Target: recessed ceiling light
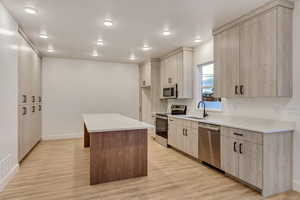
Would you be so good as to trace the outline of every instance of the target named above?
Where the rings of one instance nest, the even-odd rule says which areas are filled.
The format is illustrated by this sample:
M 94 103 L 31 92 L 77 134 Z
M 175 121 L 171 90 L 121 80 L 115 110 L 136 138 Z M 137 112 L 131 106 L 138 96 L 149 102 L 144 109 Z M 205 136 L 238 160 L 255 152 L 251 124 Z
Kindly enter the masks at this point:
M 130 56 L 129 59 L 132 60 L 136 60 L 137 59 L 134 54 Z
M 47 39 L 48 39 L 48 35 L 43 33 L 41 33 L 40 36 L 40 38 Z
M 195 39 L 194 41 L 195 43 L 199 43 L 203 41 L 200 39 Z
M 48 51 L 50 53 L 54 52 L 55 50 L 52 48 L 48 48 L 47 52 Z
M 146 51 L 151 50 L 151 47 L 146 44 L 145 44 L 142 49 L 144 51 Z
M 104 45 L 103 40 L 100 39 L 97 41 L 97 45 L 102 46 Z
M 113 24 L 111 19 L 105 19 L 104 21 L 104 25 L 107 26 L 112 26 Z
M 24 8 L 24 11 L 28 13 L 29 14 L 37 14 L 38 12 L 38 10 L 33 7 L 27 6 Z
M 171 35 L 171 32 L 167 30 L 166 29 L 163 33 L 164 36 L 168 36 Z
M 99 56 L 97 51 L 95 49 L 92 54 L 93 57 L 98 57 Z

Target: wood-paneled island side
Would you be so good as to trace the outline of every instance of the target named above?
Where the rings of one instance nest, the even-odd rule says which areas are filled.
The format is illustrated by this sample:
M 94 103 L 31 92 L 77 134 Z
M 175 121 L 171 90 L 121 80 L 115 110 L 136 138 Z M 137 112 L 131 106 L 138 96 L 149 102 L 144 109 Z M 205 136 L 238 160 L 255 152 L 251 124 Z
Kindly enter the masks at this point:
M 84 122 L 84 147 L 90 147 L 90 183 L 91 185 L 130 178 L 143 176 L 147 176 L 148 167 L 147 136 L 147 129 L 153 126 L 118 114 L 83 114 Z

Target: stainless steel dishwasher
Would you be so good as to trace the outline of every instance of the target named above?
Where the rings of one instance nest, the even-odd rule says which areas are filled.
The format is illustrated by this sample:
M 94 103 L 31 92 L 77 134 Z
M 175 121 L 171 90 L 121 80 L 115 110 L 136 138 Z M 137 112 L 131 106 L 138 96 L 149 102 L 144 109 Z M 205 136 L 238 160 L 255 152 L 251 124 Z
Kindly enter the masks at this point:
M 203 123 L 199 123 L 198 125 L 199 139 L 199 160 L 217 168 L 220 169 L 221 165 L 220 156 L 220 126 L 212 125 Z

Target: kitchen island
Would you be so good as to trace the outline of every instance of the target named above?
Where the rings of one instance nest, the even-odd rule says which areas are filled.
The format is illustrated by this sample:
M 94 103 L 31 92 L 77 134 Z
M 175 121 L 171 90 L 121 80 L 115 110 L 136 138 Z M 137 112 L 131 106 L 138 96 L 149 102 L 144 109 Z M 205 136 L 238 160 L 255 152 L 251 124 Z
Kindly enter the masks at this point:
M 91 185 L 130 178 L 143 176 L 147 176 L 148 165 L 147 152 L 147 128 L 153 128 L 153 126 L 125 116 L 118 114 L 108 113 L 110 114 L 83 114 L 84 124 L 84 147 L 90 147 L 90 183 Z

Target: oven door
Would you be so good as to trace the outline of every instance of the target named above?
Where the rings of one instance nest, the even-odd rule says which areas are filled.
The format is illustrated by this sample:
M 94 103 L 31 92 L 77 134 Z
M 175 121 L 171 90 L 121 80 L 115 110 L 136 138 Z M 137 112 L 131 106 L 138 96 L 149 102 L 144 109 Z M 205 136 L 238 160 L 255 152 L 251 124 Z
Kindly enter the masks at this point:
M 167 117 L 157 116 L 156 117 L 156 135 L 157 135 L 163 138 L 167 139 L 168 137 L 168 119 Z

